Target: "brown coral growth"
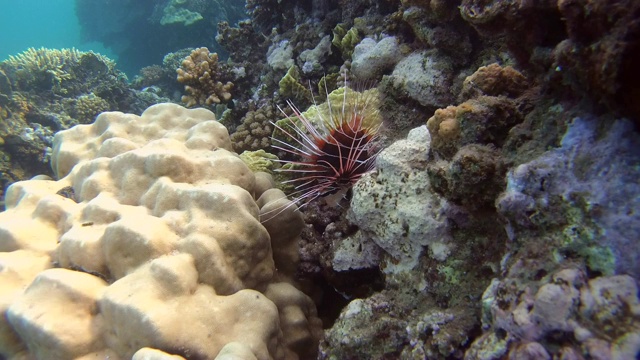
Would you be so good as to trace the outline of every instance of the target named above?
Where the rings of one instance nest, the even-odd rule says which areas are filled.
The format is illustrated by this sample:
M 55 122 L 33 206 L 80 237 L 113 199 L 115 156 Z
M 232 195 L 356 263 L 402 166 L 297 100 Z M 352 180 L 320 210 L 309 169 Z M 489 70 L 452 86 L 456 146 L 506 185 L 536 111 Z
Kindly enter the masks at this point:
M 218 62 L 218 57 L 217 53 L 210 53 L 206 47 L 202 47 L 192 51 L 190 55 L 183 60 L 181 68 L 177 69 L 177 80 L 181 83 L 185 84 L 186 95 L 182 96 L 182 100 L 188 108 L 197 105 L 210 105 L 228 102 L 232 96 L 231 91 L 234 85 L 231 81 L 228 81 L 229 76 L 226 67 Z
M 278 120 L 278 116 L 272 105 L 266 105 L 254 111 L 249 111 L 243 119 L 243 122 L 231 136 L 234 150 L 239 153 L 246 151 L 253 151 L 263 149 L 268 149 L 271 145 L 271 135 L 273 131 L 273 127 L 270 122 Z

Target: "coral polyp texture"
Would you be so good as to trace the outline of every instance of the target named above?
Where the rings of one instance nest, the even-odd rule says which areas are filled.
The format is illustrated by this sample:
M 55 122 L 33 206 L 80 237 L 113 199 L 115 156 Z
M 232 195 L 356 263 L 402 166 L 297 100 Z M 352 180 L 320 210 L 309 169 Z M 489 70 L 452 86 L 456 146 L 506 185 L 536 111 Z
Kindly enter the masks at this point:
M 151 357 L 180 358 L 296 359 L 314 357 L 322 329 L 313 302 L 291 281 L 297 262 L 297 241 L 303 225 L 300 214 L 263 172 L 254 174 L 232 150 L 228 132 L 208 109 L 189 110 L 174 104 L 159 104 L 149 108 L 140 116 L 115 112 L 101 113 L 92 125 L 80 125 L 55 135 L 52 165 L 59 180 L 29 180 L 13 184 L 6 193 L 6 209 L 0 216 L 0 357 L 48 359 L 97 358 L 123 359 Z M 264 210 L 272 213 L 274 208 L 284 208 L 264 226 L 259 220 Z
M 181 83 L 185 84 L 185 91 L 188 93 L 182 97 L 182 101 L 189 107 L 197 105 L 212 105 L 228 102 L 232 96 L 231 91 L 234 85 L 229 79 L 228 73 L 224 70 L 223 65 L 218 62 L 218 53 L 210 53 L 207 48 L 202 47 L 192 51 L 190 55 L 183 60 L 181 68 L 177 69 L 177 80 Z

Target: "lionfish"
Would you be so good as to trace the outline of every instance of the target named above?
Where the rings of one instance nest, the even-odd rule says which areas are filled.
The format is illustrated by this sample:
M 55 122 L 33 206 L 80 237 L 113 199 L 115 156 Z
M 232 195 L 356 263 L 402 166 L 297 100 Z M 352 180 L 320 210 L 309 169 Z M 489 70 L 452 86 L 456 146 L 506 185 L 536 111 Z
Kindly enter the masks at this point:
M 298 160 L 279 160 L 284 166 L 277 171 L 294 173 L 295 178 L 284 182 L 294 184 L 294 191 L 290 194 L 295 204 L 302 207 L 319 198 L 323 198 L 328 205 L 337 205 L 351 187 L 365 174 L 373 170 L 375 166 L 375 160 L 381 149 L 379 132 L 382 123 L 377 106 L 377 89 L 372 89 L 362 92 L 355 91 L 345 86 L 327 95 L 327 102 L 321 105 L 314 104 L 310 109 L 303 113 L 290 100 L 286 102 L 294 115 L 288 117 L 283 109 L 279 109 L 285 117 L 284 124 L 271 123 L 274 127 L 287 137 L 288 141 L 272 137 L 273 147 L 294 156 Z

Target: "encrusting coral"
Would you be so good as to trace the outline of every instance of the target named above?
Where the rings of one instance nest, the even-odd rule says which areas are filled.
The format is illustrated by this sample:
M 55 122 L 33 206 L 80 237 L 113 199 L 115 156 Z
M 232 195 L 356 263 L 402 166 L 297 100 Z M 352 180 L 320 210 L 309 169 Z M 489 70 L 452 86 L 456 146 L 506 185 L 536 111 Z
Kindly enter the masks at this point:
M 586 358 L 603 359 L 630 359 L 637 358 L 639 338 L 638 320 L 640 316 L 640 304 L 636 282 L 628 275 L 605 276 L 589 279 L 584 272 L 574 268 L 566 268 L 550 276 L 536 288 L 531 285 L 523 286 L 512 279 L 499 280 L 495 278 L 483 295 L 483 321 L 486 328 L 492 327 L 492 331 L 488 331 L 473 342 L 465 357 L 471 359 L 505 358 L 526 359 L 551 359 L 548 343 L 553 342 L 554 334 L 565 333 L 572 334 L 577 344 L 567 343 L 553 349 L 563 359 L 582 359 L 581 352 Z
M 181 68 L 177 70 L 177 80 L 181 83 L 185 84 L 185 91 L 189 94 L 182 96 L 182 100 L 188 108 L 197 105 L 210 105 L 228 102 L 232 96 L 231 91 L 234 85 L 231 81 L 223 65 L 218 62 L 218 53 L 210 53 L 207 48 L 202 47 L 192 51 L 190 55 L 183 60 Z
M 458 105 L 436 110 L 434 114 L 427 122 L 427 126 L 431 135 L 431 150 L 439 157 L 450 160 L 462 146 L 474 143 L 491 144 L 497 147 L 502 146 L 511 128 L 523 120 L 523 115 L 519 109 L 516 99 L 526 91 L 527 83 L 523 75 L 511 67 L 502 67 L 496 63 L 480 68 L 465 80 L 461 93 L 461 97 L 468 100 Z
M 297 262 L 297 242 L 303 225 L 301 216 L 265 173 L 253 173 L 232 150 L 227 131 L 207 109 L 190 110 L 174 104 L 158 104 L 147 109 L 141 116 L 112 112 L 102 113 L 92 125 L 80 125 L 56 135 L 51 163 L 58 180 L 32 180 L 15 183 L 7 190 L 6 211 L 0 213 L 0 353 L 2 357 L 67 358 L 92 357 L 119 359 L 138 358 L 149 352 L 166 356 L 171 353 L 188 358 L 210 358 L 236 356 L 240 359 L 289 359 L 314 357 L 322 329 L 313 302 L 291 282 Z M 263 225 L 259 219 L 269 217 Z

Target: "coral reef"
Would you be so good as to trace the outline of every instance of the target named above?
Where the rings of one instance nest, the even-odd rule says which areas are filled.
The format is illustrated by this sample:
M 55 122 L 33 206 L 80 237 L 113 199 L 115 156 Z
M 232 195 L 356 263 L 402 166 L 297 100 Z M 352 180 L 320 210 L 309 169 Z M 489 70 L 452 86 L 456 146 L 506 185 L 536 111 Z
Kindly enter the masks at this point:
M 112 325 L 124 305 L 134 319 L 148 313 L 150 327 L 130 326 L 138 335 L 117 331 L 136 340 L 163 319 L 138 300 L 147 297 L 162 313 L 170 303 L 202 311 L 202 320 L 229 327 L 221 341 L 216 327 L 185 328 L 157 325 L 160 344 L 149 342 L 126 348 L 117 336 L 77 337 L 85 354 L 101 357 L 224 358 L 314 358 L 321 317 L 326 332 L 318 356 L 323 359 L 634 359 L 640 355 L 638 304 L 638 158 L 639 2 L 630 0 L 562 0 L 558 1 L 446 0 L 248 0 L 248 20 L 238 21 L 246 2 L 189 0 L 95 2 L 78 0 L 77 11 L 87 38 L 114 47 L 127 72 L 156 62 L 169 51 L 162 64 L 144 69 L 131 87 L 97 55 L 82 54 L 79 62 L 55 63 L 43 72 L 20 76 L 38 76 L 38 87 L 17 82 L 16 70 L 0 66 L 0 142 L 2 175 L 11 182 L 44 172 L 54 134 L 107 108 L 136 113 L 163 98 L 180 103 L 181 87 L 174 74 L 193 49 L 206 46 L 211 52 L 192 65 L 212 64 L 211 90 L 191 103 L 207 107 L 235 133 L 217 150 L 214 128 L 181 135 L 195 120 L 185 120 L 184 130 L 163 132 L 166 121 L 126 135 L 132 142 L 105 141 L 99 153 L 87 146 L 73 152 L 91 152 L 62 166 L 90 180 L 67 183 L 73 174 L 56 182 L 40 177 L 39 184 L 58 184 L 45 195 L 16 196 L 29 182 L 13 185 L 7 202 L 12 218 L 24 206 L 38 207 L 20 214 L 20 231 L 27 236 L 44 222 L 64 230 L 40 231 L 25 249 L 0 253 L 12 275 L 9 282 L 24 305 L 4 302 L 16 315 L 0 318 L 14 328 L 0 348 L 37 357 L 41 351 L 22 341 L 34 316 L 28 306 L 42 310 L 42 320 L 53 318 L 54 308 L 70 309 L 59 293 L 77 301 L 66 322 L 54 325 L 65 330 L 92 318 L 99 332 Z M 286 102 L 292 100 L 320 128 L 334 126 L 328 114 L 357 113 L 365 97 L 383 147 L 374 172 L 325 201 L 314 201 L 270 219 L 289 204 L 281 191 L 296 192 L 279 169 L 296 170 L 289 162 L 309 160 L 269 146 L 270 123 L 304 126 Z M 204 188 L 245 186 L 220 201 L 191 194 L 193 174 L 213 174 Z M 163 180 L 141 202 L 138 187 L 151 186 L 146 176 L 170 152 L 172 157 L 156 175 Z M 212 299 L 210 304 L 238 319 L 233 325 L 209 316 L 211 308 L 200 307 L 201 298 Z M 210 241 L 175 241 L 172 228 L 197 221 L 177 236 L 210 234 Z M 212 152 L 234 165 L 215 163 L 216 169 L 198 162 Z M 296 145 L 308 134 L 292 139 L 276 129 L 271 138 Z M 234 303 L 266 314 L 250 320 Z M 80 241 L 108 226 L 102 238 L 90 244 Z M 130 303 L 113 293 L 135 286 Z M 173 275 L 174 281 L 163 302 L 157 296 Z M 110 150 L 131 145 L 131 151 L 110 158 Z M 56 217 L 58 202 L 75 215 Z M 145 215 L 149 225 L 127 222 L 127 218 Z M 61 237 L 60 244 L 35 241 L 47 237 Z M 93 309 L 108 308 L 109 322 Z M 241 254 L 223 264 L 220 254 Z M 188 145 L 180 151 L 169 145 L 175 140 Z M 232 231 L 242 235 L 240 242 L 230 242 Z M 169 203 L 176 205 L 169 212 L 156 216 Z M 128 169 L 124 160 L 124 155 L 138 166 Z M 121 197 L 104 206 L 99 199 Z M 211 113 L 194 110 L 194 119 Z M 227 208 L 234 220 L 223 222 Z M 76 288 L 63 282 L 72 275 Z M 181 351 L 176 342 L 193 344 Z M 147 142 L 152 133 L 165 138 Z M 247 150 L 238 157 L 227 150 Z M 82 297 L 64 289 L 81 289 Z M 126 238 L 127 225 L 136 233 Z M 233 82 L 233 91 L 220 87 Z
M 107 72 L 112 72 L 115 66 L 113 61 L 101 55 L 91 52 L 87 53 L 73 49 L 50 49 L 42 48 L 38 49 L 30 48 L 25 51 L 15 56 L 9 56 L 9 59 L 3 62 L 2 68 L 13 79 L 12 83 L 16 90 L 26 90 L 32 88 L 48 88 L 59 94 L 66 94 L 70 89 L 63 85 L 63 82 L 75 79 L 77 76 L 76 72 L 81 62 L 93 57 L 105 66 Z
M 33 48 L 0 63 L 0 103 L 2 122 L 0 126 L 0 135 L 5 141 L 2 151 L 3 164 L 0 179 L 3 189 L 12 182 L 27 179 L 38 174 L 50 174 L 50 169 L 48 165 L 51 143 L 54 133 L 80 123 L 87 123 L 93 121 L 96 114 L 102 111 L 115 109 L 139 113 L 160 99 L 152 94 L 138 92 L 130 89 L 125 75 L 115 68 L 115 62 L 101 55 L 91 52 L 83 52 L 73 49 L 37 49 Z
M 255 26 L 264 33 L 269 31 L 275 27 L 279 27 L 283 30 L 295 26 L 296 13 L 306 12 L 311 9 L 305 8 L 309 3 L 300 3 L 295 1 L 261 0 L 247 0 L 246 4 L 246 8 Z
M 362 40 L 358 34 L 358 30 L 354 27 L 347 30 L 341 25 L 339 23 L 333 30 L 333 34 L 332 43 L 340 52 L 343 58 L 346 60 L 351 58 L 357 44 Z
M 179 0 L 171 0 L 162 10 L 163 15 L 160 21 L 161 25 L 177 24 L 181 23 L 185 26 L 189 26 L 199 21 L 203 20 L 203 16 L 197 11 L 193 11 L 188 8 L 189 3 L 195 3 L 195 1 Z
M 474 341 L 466 355 L 466 359 L 528 358 L 544 359 L 563 358 L 634 359 L 640 350 L 640 303 L 636 281 L 628 275 L 621 275 L 588 279 L 584 272 L 574 268 L 567 268 L 550 276 L 535 287 L 527 286 L 511 279 L 501 281 L 495 280 L 483 295 L 483 318 L 492 329 Z M 565 342 L 560 334 L 573 338 L 573 342 Z
M 439 161 L 432 164 L 428 167 L 429 178 L 432 189 L 449 200 L 468 209 L 476 210 L 487 207 L 492 208 L 497 197 L 504 190 L 506 183 L 504 179 L 507 167 L 503 158 L 498 150 L 490 146 L 475 144 L 470 144 L 459 149 L 451 161 Z
M 220 22 L 218 25 L 218 33 L 215 40 L 229 53 L 229 58 L 228 63 L 238 70 L 246 73 L 244 77 L 236 79 L 236 92 L 239 92 L 238 97 L 249 98 L 253 95 L 250 89 L 261 82 L 261 78 L 268 67 L 264 60 L 264 54 L 266 53 L 269 43 L 268 39 L 261 36 L 257 36 L 254 29 L 251 21 L 246 20 L 238 22 L 237 27 L 231 27 L 228 22 Z M 243 97 L 243 90 L 247 95 Z
M 300 73 L 298 69 L 295 65 L 292 65 L 287 72 L 278 83 L 279 87 L 279 95 L 284 98 L 293 101 L 298 104 L 310 101 L 311 95 L 310 90 L 308 89 L 300 83 Z
M 73 105 L 73 110 L 72 114 L 73 118 L 77 120 L 79 124 L 87 124 L 93 122 L 98 114 L 102 112 L 110 110 L 110 104 L 104 99 L 92 93 L 88 95 L 82 95 L 75 99 L 75 103 Z
M 429 48 L 433 48 L 452 57 L 452 62 L 459 64 L 466 64 L 471 60 L 470 56 L 473 50 L 472 41 L 474 35 L 469 25 L 460 18 L 458 7 L 461 1 L 421 0 L 402 0 L 400 10 L 403 22 L 409 25 L 415 37 Z
M 314 48 L 305 50 L 300 53 L 299 58 L 300 67 L 304 74 L 314 73 L 322 73 L 322 63 L 325 63 L 327 58 L 332 54 L 330 35 L 325 35 Z
M 239 154 L 240 157 L 250 169 L 254 172 L 259 172 L 272 174 L 275 169 L 279 167 L 278 161 L 278 157 L 261 149 L 254 151 L 250 151 L 246 150 Z
M 272 69 L 277 71 L 281 71 L 290 69 L 295 63 L 293 59 L 293 48 L 290 44 L 288 40 L 284 40 L 272 44 L 269 48 L 267 55 L 267 62 Z
M 633 244 L 640 231 L 635 225 L 639 221 L 637 212 L 633 210 L 640 206 L 637 195 L 640 189 L 631 179 L 637 178 L 640 159 L 637 152 L 640 142 L 631 130 L 633 126 L 627 121 L 621 120 L 613 121 L 606 133 L 598 132 L 597 120 L 592 118 L 576 118 L 563 138 L 560 147 L 546 152 L 532 161 L 520 165 L 512 169 L 507 176 L 507 191 L 496 201 L 499 212 L 505 218 L 507 234 L 528 253 L 528 239 L 540 246 L 537 233 L 544 231 L 547 246 L 568 261 L 576 259 L 583 261 L 590 272 L 601 274 L 629 274 L 639 279 L 640 273 L 635 261 L 640 255 Z
M 461 99 L 469 99 L 456 106 L 449 106 L 444 109 L 438 109 L 426 123 L 432 138 L 431 149 L 438 158 L 450 160 L 462 146 L 475 143 L 492 145 L 499 148 L 503 146 L 511 128 L 524 120 L 523 109 L 527 99 L 524 95 L 528 85 L 527 81 L 522 74 L 510 67 L 502 67 L 497 64 L 492 64 L 481 68 L 465 79 L 460 95 Z
M 427 192 L 422 192 L 429 182 L 425 167 L 428 138 L 427 130 L 423 127 L 412 131 L 406 141 L 399 141 L 382 151 L 376 162 L 377 173 L 367 176 L 354 187 L 351 211 L 351 217 L 354 223 L 358 225 L 363 237 L 372 240 L 392 258 L 384 269 L 389 272 L 408 271 L 416 266 L 422 248 L 428 247 L 433 257 L 441 261 L 445 260 L 450 251 L 448 226 L 443 216 L 443 207 L 447 206 L 446 202 L 433 197 Z
M 321 331 L 312 300 L 294 287 L 293 276 L 297 259 L 297 241 L 303 223 L 300 215 L 279 190 L 256 186 L 258 177 L 232 152 L 227 130 L 205 109 L 189 110 L 174 104 L 160 104 L 147 109 L 141 116 L 112 112 L 102 113 L 93 125 L 81 125 L 57 134 L 51 164 L 60 180 L 32 180 L 12 184 L 7 193 L 7 210 L 0 215 L 0 257 L 2 264 L 2 323 L 0 335 L 3 357 L 74 358 L 85 356 L 129 358 L 145 347 L 187 357 L 213 358 L 221 354 L 281 359 L 314 357 Z M 201 331 L 214 323 L 225 331 Z M 261 224 L 260 217 L 275 212 L 268 223 Z
M 210 105 L 228 102 L 232 96 L 231 91 L 234 85 L 229 79 L 228 69 L 222 64 L 218 62 L 218 57 L 217 53 L 210 53 L 207 48 L 202 47 L 192 51 L 190 55 L 182 61 L 181 68 L 177 69 L 177 80 L 181 83 L 185 84 L 185 91 L 188 93 L 181 98 L 188 108 L 197 105 Z
M 454 97 L 450 90 L 452 86 L 453 78 L 453 74 L 451 60 L 446 56 L 438 52 L 430 50 L 413 52 L 398 62 L 388 80 L 392 85 L 394 91 L 398 92 L 425 107 L 432 108 L 444 107 L 453 101 Z
M 321 359 L 361 357 L 363 353 L 372 358 L 460 358 L 464 355 L 460 348 L 468 340 L 473 328 L 477 326 L 478 305 L 473 299 L 479 298 L 487 285 L 486 273 L 493 273 L 489 264 L 497 264 L 502 248 L 500 235 L 492 236 L 492 241 L 473 234 L 489 232 L 466 213 L 437 194 L 429 191 L 428 160 L 429 132 L 424 125 L 411 131 L 406 140 L 397 141 L 378 155 L 377 172 L 365 177 L 355 185 L 348 217 L 357 230 L 346 237 L 338 237 L 333 240 L 334 254 L 331 261 L 333 269 L 341 273 L 379 267 L 384 274 L 383 290 L 352 301 L 344 308 L 333 326 L 326 331 L 325 339 L 321 345 Z M 496 227 L 489 223 L 486 227 Z
M 245 151 L 251 151 L 268 149 L 271 145 L 271 136 L 274 129 L 270 122 L 276 122 L 278 115 L 272 104 L 267 104 L 254 111 L 249 111 L 242 120 L 242 124 L 231 134 L 231 138 L 234 150 L 238 153 Z

